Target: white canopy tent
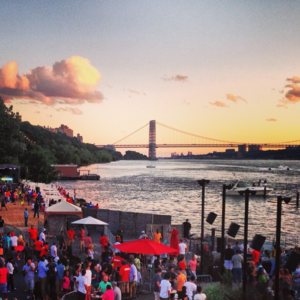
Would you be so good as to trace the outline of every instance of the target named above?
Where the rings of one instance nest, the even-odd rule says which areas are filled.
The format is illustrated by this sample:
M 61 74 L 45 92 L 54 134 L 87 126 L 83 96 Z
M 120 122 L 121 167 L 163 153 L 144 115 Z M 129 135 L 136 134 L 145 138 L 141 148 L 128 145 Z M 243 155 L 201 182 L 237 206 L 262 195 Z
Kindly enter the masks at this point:
M 104 226 L 109 224 L 107 223 L 106 223 L 100 220 L 94 218 L 90 216 L 87 217 L 73 222 L 72 223 L 72 224 L 76 224 L 89 225 L 97 225 Z

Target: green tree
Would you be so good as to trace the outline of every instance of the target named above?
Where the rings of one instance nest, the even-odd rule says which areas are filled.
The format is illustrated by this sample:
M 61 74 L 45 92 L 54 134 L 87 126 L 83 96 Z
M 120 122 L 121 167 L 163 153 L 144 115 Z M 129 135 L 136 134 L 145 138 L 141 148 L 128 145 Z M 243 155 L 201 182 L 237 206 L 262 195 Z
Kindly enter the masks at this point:
M 0 163 L 18 163 L 18 156 L 21 152 L 19 144 L 21 136 L 19 132 L 20 118 L 19 114 L 13 112 L 13 106 L 6 107 L 3 100 L 0 96 Z

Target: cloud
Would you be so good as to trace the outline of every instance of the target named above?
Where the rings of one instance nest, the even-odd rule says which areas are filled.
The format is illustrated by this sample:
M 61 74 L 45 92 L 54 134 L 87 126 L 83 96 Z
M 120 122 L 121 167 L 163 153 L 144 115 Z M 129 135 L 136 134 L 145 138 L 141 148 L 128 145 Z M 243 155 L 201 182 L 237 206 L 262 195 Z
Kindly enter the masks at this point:
M 270 118 L 265 120 L 272 122 L 276 122 L 278 120 L 274 118 Z
M 210 102 L 211 105 L 223 108 L 225 107 L 229 107 L 223 102 L 219 101 L 214 101 L 216 102 Z
M 171 76 L 169 77 L 165 75 L 164 76 L 162 79 L 162 80 L 167 81 L 172 81 L 187 82 L 188 80 L 188 76 L 186 75 L 178 74 L 173 75 L 175 76 Z
M 78 56 L 73 56 L 65 60 L 59 62 L 55 62 L 52 67 L 42 66 L 37 67 L 22 76 L 18 72 L 18 64 L 14 61 L 8 63 L 0 69 L 0 94 L 5 101 L 17 99 L 21 99 L 34 100 L 49 105 L 53 105 L 57 103 L 72 104 L 81 104 L 85 102 L 96 103 L 100 103 L 103 99 L 103 95 L 97 90 L 101 77 L 97 69 L 91 65 L 88 59 Z
M 277 107 L 280 108 L 288 108 L 288 105 L 298 103 L 296 102 L 300 102 L 300 77 L 296 76 L 292 76 L 294 77 L 288 78 L 285 80 L 289 83 L 284 87 L 290 89 L 286 92 L 285 97 L 285 98 L 279 100 L 279 104 L 277 104 Z
M 79 109 L 76 106 L 75 108 L 71 107 L 63 107 L 61 108 L 56 108 L 56 111 L 60 111 L 69 112 L 76 115 L 80 115 L 84 113 Z
M 231 94 L 227 94 L 226 96 L 228 101 L 229 100 L 235 103 L 239 100 L 241 100 L 247 102 L 245 99 L 240 96 L 235 96 Z
M 135 94 L 139 94 L 141 93 L 137 91 L 129 88 L 127 90 L 131 93 Z
M 278 109 L 279 108 L 283 108 L 287 109 L 288 107 L 286 105 L 282 104 L 277 104 Z
M 35 111 L 34 113 L 38 114 L 42 113 L 40 111 Z

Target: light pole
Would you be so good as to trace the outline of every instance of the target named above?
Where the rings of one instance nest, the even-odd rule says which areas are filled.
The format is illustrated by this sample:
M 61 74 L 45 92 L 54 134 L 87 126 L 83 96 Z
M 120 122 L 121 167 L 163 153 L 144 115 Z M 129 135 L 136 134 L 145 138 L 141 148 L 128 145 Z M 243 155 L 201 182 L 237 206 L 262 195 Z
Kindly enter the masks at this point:
M 281 221 L 282 205 L 282 201 L 283 201 L 287 204 L 291 201 L 291 197 L 286 197 L 278 196 L 277 199 L 277 214 L 276 233 L 276 247 L 275 266 L 275 300 L 279 300 L 279 276 L 281 249 L 280 245 L 281 231 Z
M 203 275 L 203 262 L 204 258 L 203 256 L 204 252 L 203 249 L 204 231 L 204 209 L 205 191 L 205 187 L 208 183 L 209 185 L 210 180 L 207 180 L 203 179 L 201 180 L 197 180 L 197 182 L 202 188 L 202 206 L 201 223 L 201 272 Z
M 223 274 L 224 268 L 224 260 L 225 242 L 225 223 L 226 199 L 226 190 L 231 188 L 233 186 L 223 184 L 222 197 L 222 219 L 221 238 L 221 274 Z

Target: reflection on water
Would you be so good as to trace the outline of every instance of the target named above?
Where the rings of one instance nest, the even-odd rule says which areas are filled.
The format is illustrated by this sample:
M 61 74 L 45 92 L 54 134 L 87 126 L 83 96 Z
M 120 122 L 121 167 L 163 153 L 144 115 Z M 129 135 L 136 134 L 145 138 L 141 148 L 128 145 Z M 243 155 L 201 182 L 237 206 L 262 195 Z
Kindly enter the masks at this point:
M 70 191 L 76 187 L 78 197 L 94 202 L 99 202 L 99 207 L 118 210 L 164 214 L 172 214 L 172 223 L 181 223 L 188 217 L 192 224 L 192 232 L 200 232 L 201 216 L 201 188 L 195 180 L 202 179 L 210 179 L 210 184 L 206 187 L 205 218 L 211 210 L 219 215 L 212 226 L 205 222 L 205 229 L 207 233 L 213 227 L 220 232 L 221 224 L 221 197 L 222 185 L 231 183 L 238 179 L 251 183 L 266 178 L 271 186 L 276 190 L 266 198 L 260 197 L 250 197 L 249 210 L 249 239 L 257 233 L 271 237 L 275 237 L 276 219 L 276 204 L 269 201 L 274 200 L 280 195 L 293 197 L 294 204 L 299 186 L 300 162 L 296 161 L 277 161 L 269 160 L 265 161 L 235 160 L 230 161 L 220 160 L 160 160 L 155 162 L 156 168 L 146 168 L 148 163 L 144 161 L 121 161 L 108 164 L 92 165 L 83 169 L 90 169 L 92 173 L 98 173 L 101 177 L 101 181 L 65 181 L 59 183 Z M 237 238 L 243 238 L 244 208 L 244 197 L 226 197 L 226 221 L 225 228 L 227 229 L 232 221 L 241 225 Z M 282 234 L 297 236 L 299 225 L 299 212 L 294 205 L 283 205 L 282 226 Z

